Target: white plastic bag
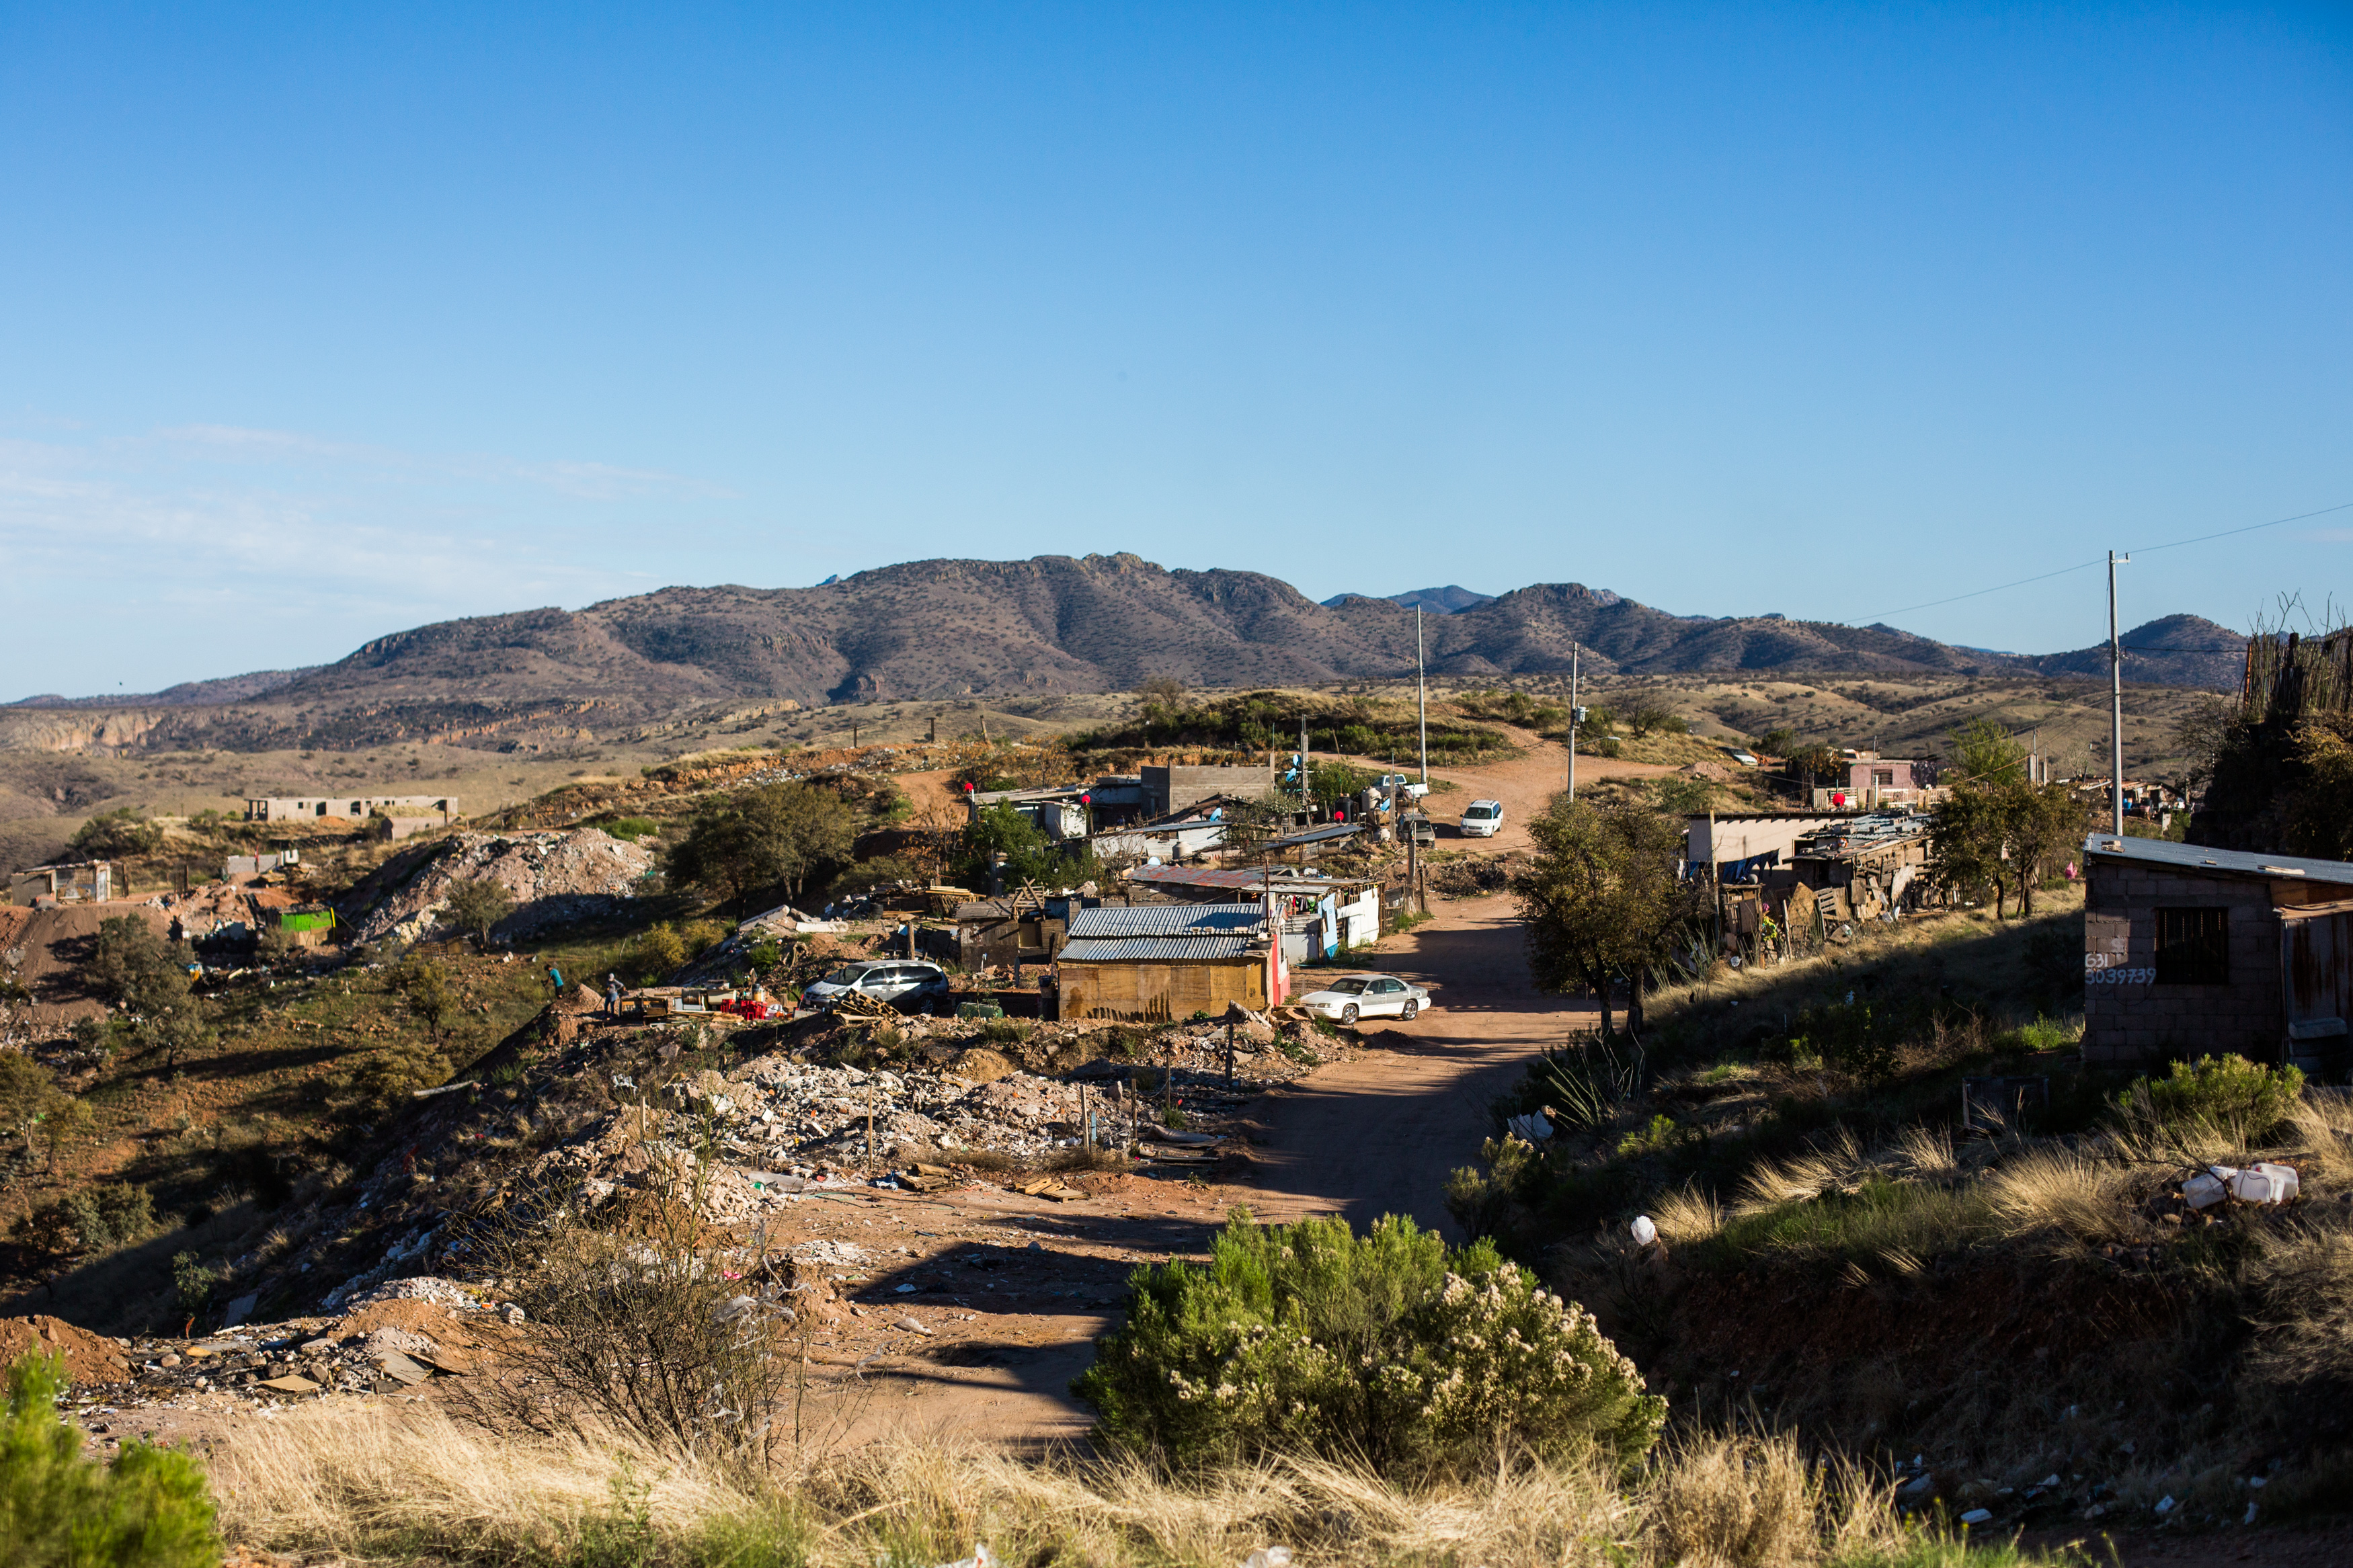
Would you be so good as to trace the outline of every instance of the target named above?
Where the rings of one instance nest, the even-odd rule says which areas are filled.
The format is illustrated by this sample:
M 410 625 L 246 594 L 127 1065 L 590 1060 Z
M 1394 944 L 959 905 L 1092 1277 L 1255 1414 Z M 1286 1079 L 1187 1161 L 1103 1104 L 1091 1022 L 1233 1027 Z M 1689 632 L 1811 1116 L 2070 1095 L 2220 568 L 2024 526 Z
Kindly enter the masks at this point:
M 1541 1143 L 1549 1141 L 1554 1135 L 1554 1131 L 1542 1110 L 1512 1117 L 1507 1120 L 1507 1129 L 1513 1134 L 1532 1144 Z
M 1648 1247 L 1658 1239 L 1658 1232 L 1655 1224 L 1649 1215 L 1638 1215 L 1632 1222 L 1630 1228 L 1632 1237 L 1638 1247 Z
M 1287 1568 L 1293 1558 L 1289 1549 L 1282 1546 L 1270 1546 L 1254 1551 L 1243 1563 L 1242 1568 Z

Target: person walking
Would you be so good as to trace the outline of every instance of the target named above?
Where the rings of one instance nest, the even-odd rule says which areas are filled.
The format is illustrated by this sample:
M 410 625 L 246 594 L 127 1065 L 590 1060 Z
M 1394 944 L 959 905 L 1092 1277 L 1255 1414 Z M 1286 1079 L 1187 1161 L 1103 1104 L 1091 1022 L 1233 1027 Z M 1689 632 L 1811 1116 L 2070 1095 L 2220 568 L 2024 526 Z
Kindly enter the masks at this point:
M 622 987 L 616 974 L 608 973 L 606 989 L 606 1014 L 608 1018 L 618 1019 L 622 993 Z
M 560 1000 L 564 990 L 564 981 L 560 969 L 552 962 L 547 967 L 546 973 L 555 997 Z

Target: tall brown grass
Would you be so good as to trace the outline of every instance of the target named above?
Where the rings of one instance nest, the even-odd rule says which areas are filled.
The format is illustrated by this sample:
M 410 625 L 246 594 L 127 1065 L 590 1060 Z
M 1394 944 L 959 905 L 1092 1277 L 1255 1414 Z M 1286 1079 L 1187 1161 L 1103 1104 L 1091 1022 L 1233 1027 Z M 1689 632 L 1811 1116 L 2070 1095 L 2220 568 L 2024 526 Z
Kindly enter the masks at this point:
M 758 1486 L 742 1472 L 597 1432 L 501 1438 L 428 1407 L 319 1403 L 226 1437 L 212 1462 L 226 1538 L 247 1546 L 318 1555 L 473 1563 L 578 1560 L 617 1526 L 642 1531 L 642 1561 L 756 1560 L 849 1565 L 951 1561 L 985 1541 L 1000 1559 L 1106 1565 L 1235 1564 L 1263 1545 L 1287 1545 L 1307 1561 L 1371 1564 L 1752 1565 L 1868 1561 L 1905 1556 L 1910 1536 L 1878 1491 L 1848 1473 L 1814 1468 L 1789 1436 L 1694 1436 L 1663 1451 L 1644 1481 L 1623 1490 L 1601 1472 L 1504 1461 L 1478 1475 L 1408 1489 L 1343 1465 L 1288 1459 L 1175 1480 L 1141 1460 L 1020 1456 L 953 1441 L 888 1441 Z

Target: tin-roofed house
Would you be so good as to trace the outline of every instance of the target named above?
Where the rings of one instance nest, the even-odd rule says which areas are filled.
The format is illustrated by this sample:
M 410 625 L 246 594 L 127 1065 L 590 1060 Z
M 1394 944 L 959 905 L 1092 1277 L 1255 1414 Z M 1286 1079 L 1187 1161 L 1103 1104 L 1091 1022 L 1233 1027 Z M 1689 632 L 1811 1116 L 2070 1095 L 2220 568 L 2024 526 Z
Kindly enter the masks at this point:
M 2353 945 L 2353 864 L 2097 834 L 2085 843 L 2085 1061 L 2103 1066 L 2148 1066 L 2171 1058 L 2232 1052 L 2261 1062 L 2291 1058 L 2326 1065 L 2340 1060 L 2345 1047 L 2347 953 Z
M 1261 1011 L 1269 1005 L 1270 946 L 1263 905 L 1254 902 L 1192 905 L 1107 906 L 1074 910 L 1055 963 L 1060 1018 L 1103 1018 L 1142 1023 L 1164 1023 L 1202 1012 L 1221 1017 L 1230 1003 Z

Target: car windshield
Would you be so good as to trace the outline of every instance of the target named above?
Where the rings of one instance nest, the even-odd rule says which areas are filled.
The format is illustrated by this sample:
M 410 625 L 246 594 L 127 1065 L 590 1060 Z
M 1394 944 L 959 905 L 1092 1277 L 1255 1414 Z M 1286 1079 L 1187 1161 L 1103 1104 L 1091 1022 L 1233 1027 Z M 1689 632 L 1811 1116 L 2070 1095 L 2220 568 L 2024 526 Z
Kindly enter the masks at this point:
M 1338 994 L 1353 995 L 1360 994 L 1366 989 L 1367 982 L 1362 979 L 1346 979 L 1335 982 L 1325 989 Z
M 1497 808 L 1490 805 L 1473 805 L 1467 809 L 1465 816 L 1476 818 L 1485 818 L 1496 815 Z
M 825 976 L 825 983 L 839 985 L 853 985 L 859 979 L 869 972 L 870 965 L 845 965 Z

